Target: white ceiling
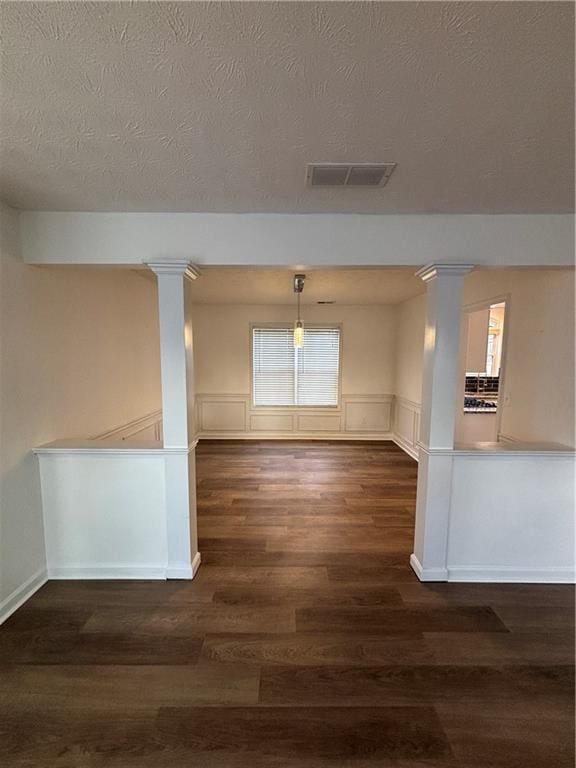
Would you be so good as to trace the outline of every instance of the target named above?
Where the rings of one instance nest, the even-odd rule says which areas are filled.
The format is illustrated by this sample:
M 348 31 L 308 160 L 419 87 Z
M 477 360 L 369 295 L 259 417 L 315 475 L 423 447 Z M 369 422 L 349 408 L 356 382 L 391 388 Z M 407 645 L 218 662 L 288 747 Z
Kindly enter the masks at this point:
M 361 212 L 365 213 L 566 212 L 573 209 L 573 4 L 568 2 L 368 2 L 364 3 L 270 2 L 125 2 L 16 2 L 0 3 L 2 34 L 0 195 L 10 204 L 24 209 L 258 212 Z M 397 169 L 385 189 L 309 189 L 304 185 L 305 163 L 312 161 L 352 162 L 397 161 Z
M 374 269 L 357 269 L 323 270 L 306 270 L 305 286 L 301 298 L 302 304 L 314 304 L 319 301 L 334 301 L 338 304 L 395 304 L 423 292 L 425 287 L 422 281 L 414 276 L 414 270 Z M 268 269 L 202 268 L 200 277 L 191 284 L 191 292 L 194 303 L 255 304 L 296 304 L 296 296 L 293 291 L 293 272 L 279 269 Z

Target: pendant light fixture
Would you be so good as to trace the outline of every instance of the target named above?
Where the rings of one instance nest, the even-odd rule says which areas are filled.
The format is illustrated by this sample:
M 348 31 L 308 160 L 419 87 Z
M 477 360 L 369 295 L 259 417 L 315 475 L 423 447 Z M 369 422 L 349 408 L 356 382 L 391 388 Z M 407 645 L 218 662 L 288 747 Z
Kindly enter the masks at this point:
M 294 348 L 302 348 L 304 343 L 304 329 L 300 314 L 300 296 L 303 290 L 305 278 L 305 274 L 296 274 L 294 277 L 294 291 L 297 295 L 297 319 L 294 328 L 294 333 L 293 338 L 294 344 Z

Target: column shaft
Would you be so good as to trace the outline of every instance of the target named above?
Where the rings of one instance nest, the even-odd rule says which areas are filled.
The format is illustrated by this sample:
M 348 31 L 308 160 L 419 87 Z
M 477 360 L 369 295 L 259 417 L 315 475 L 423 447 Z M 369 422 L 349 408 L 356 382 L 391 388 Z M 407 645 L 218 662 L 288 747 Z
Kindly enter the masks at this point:
M 454 435 L 460 367 L 460 330 L 464 275 L 473 268 L 468 265 L 432 265 L 416 273 L 427 283 L 427 307 L 424 350 L 418 481 L 414 553 L 410 561 L 421 580 L 443 581 L 448 578 L 447 559 Z

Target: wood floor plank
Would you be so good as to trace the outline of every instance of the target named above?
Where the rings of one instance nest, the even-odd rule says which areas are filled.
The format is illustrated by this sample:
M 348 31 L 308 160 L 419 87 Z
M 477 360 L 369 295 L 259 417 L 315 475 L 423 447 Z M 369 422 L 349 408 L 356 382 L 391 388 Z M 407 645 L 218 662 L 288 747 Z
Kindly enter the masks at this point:
M 329 533 L 302 528 L 295 532 L 289 531 L 286 536 L 269 539 L 266 547 L 267 551 L 291 551 L 297 548 L 301 551 L 312 550 L 339 552 L 376 552 L 389 553 L 396 552 L 402 548 L 407 548 L 413 540 L 413 533 L 410 527 L 404 528 L 389 528 L 378 535 L 376 528 L 372 530 L 372 535 L 368 536 L 364 533 L 344 531 Z
M 327 569 L 323 566 L 297 567 L 280 566 L 276 567 L 244 566 L 216 566 L 208 565 L 201 568 L 197 578 L 203 585 L 225 586 L 243 584 L 282 586 L 299 586 L 310 587 L 328 585 Z
M 403 606 L 398 589 L 390 586 L 386 587 L 352 588 L 342 587 L 316 587 L 312 588 L 298 587 L 287 587 L 279 588 L 250 586 L 248 587 L 230 587 L 215 590 L 213 599 L 215 603 L 246 606 L 252 605 L 267 606 L 290 605 L 294 607 L 312 606 L 321 607 Z
M 60 630 L 56 629 L 48 633 L 36 630 L 19 633 L 0 633 L 0 659 L 9 658 L 11 663 L 24 664 L 90 665 L 142 665 L 159 664 L 168 665 L 197 663 L 204 638 L 191 635 L 177 636 L 130 633 L 126 632 L 110 633 L 91 633 Z
M 423 632 L 509 632 L 491 608 L 487 607 L 443 608 L 393 608 L 376 606 L 358 607 L 342 607 L 337 608 L 307 607 L 296 609 L 296 624 L 299 632 L 358 632 L 384 634 Z
M 46 712 L 52 709 L 71 710 L 113 710 L 121 712 L 140 710 L 156 711 L 160 706 L 212 704 L 255 704 L 258 700 L 260 672 L 254 665 L 203 664 L 185 665 L 137 665 L 13 665 L 0 668 L 0 715 L 7 710 Z
M 508 605 L 498 605 L 494 609 L 505 625 L 514 632 L 533 632 L 542 629 L 549 631 L 574 631 L 574 610 L 555 606 Z
M 386 569 L 392 567 L 402 568 L 412 582 L 417 580 L 414 572 L 406 562 L 405 556 L 397 553 L 343 552 L 333 552 L 325 550 L 289 551 L 243 552 L 222 550 L 217 552 L 208 552 L 202 560 L 206 566 L 216 565 L 260 568 L 295 567 L 322 567 L 334 569 L 335 578 L 329 580 L 339 584 L 347 578 L 347 574 L 355 569 L 360 570 L 368 567 L 369 573 L 378 573 L 376 585 L 386 585 L 386 579 L 382 576 Z
M 207 632 L 286 632 L 295 631 L 295 609 L 290 606 L 275 607 L 257 606 L 244 607 L 235 605 L 195 603 L 188 603 L 184 605 L 165 607 L 143 612 L 134 611 L 129 614 L 121 609 L 103 609 L 94 613 L 84 626 L 83 631 L 92 633 L 101 632 L 106 633 L 128 631 L 144 634 L 177 635 L 196 635 Z
M 567 706 L 573 701 L 573 675 L 570 667 L 554 666 L 534 666 L 469 667 L 440 665 L 380 665 L 371 667 L 320 666 L 316 667 L 263 666 L 259 701 L 270 704 L 335 705 L 344 699 L 348 705 L 408 705 L 416 700 L 424 704 L 451 703 L 475 701 L 486 706 L 496 697 L 498 701 L 537 707 L 558 701 Z
M 487 707 L 482 714 L 463 707 L 440 705 L 437 709 L 454 753 L 466 768 L 485 768 L 489 766 L 496 768 L 544 768 L 548 766 L 556 768 L 574 768 L 574 718 L 549 716 L 545 708 L 535 715 L 517 714 L 501 707 Z
M 172 734 L 189 746 L 191 754 L 220 752 L 221 765 L 228 765 L 226 755 L 244 753 L 249 760 L 253 755 L 268 756 L 269 761 L 289 754 L 293 759 L 330 760 L 335 765 L 356 765 L 358 761 L 369 760 L 375 766 L 388 759 L 417 759 L 450 758 L 452 753 L 436 714 L 431 707 L 382 707 L 354 709 L 340 706 L 327 709 L 294 707 L 288 710 L 284 708 L 162 708 L 157 716 L 161 732 Z
M 224 635 L 207 635 L 202 650 L 202 657 L 208 661 L 238 662 L 243 664 L 312 666 L 329 665 L 353 665 L 368 666 L 376 664 L 413 664 L 434 663 L 434 657 L 421 635 L 415 634 L 403 636 L 375 637 L 352 637 L 348 635 L 309 635 L 298 633 L 287 635 L 247 635 L 243 637 Z
M 399 591 L 405 603 L 410 604 L 461 605 L 489 605 L 493 607 L 504 606 L 536 608 L 541 607 L 547 608 L 558 607 L 569 613 L 574 611 L 575 599 L 575 588 L 571 585 L 534 584 L 426 583 L 415 581 L 414 583 L 398 586 Z
M 503 664 L 529 664 L 542 665 L 549 664 L 570 665 L 574 660 L 574 637 L 572 632 L 560 633 L 541 632 L 537 633 L 499 633 L 469 632 L 463 633 L 437 632 L 429 633 L 424 634 L 426 644 L 439 664 L 461 664 L 467 666 L 477 666 L 481 665 L 496 666 Z

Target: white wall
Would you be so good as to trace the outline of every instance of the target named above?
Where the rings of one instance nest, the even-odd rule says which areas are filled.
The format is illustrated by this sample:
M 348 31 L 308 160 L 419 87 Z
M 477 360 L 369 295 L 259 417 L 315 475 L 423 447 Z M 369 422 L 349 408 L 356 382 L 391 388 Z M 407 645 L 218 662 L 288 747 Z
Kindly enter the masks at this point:
M 407 400 L 419 403 L 421 398 L 422 380 L 422 368 L 426 303 L 426 293 L 403 302 L 396 307 L 397 329 L 395 394 Z
M 30 451 L 33 447 L 61 437 L 99 433 L 160 408 L 159 348 L 155 284 L 128 270 L 69 267 L 47 269 L 23 264 L 20 255 L 18 213 L 4 206 L 0 209 L 0 337 L 1 341 L 0 398 L 1 517 L 0 522 L 0 604 L 18 599 L 18 590 L 45 567 L 44 542 L 37 461 Z
M 342 408 L 312 415 L 310 409 L 295 423 L 290 414 L 278 408 L 263 421 L 256 412 L 250 414 L 250 323 L 292 322 L 295 318 L 295 306 L 219 305 L 197 304 L 193 310 L 193 323 L 197 398 L 199 402 L 199 428 L 201 432 L 272 432 L 276 433 L 347 432 L 363 431 L 380 433 L 389 431 L 386 414 L 390 415 L 394 378 L 395 342 L 395 315 L 393 307 L 384 305 L 360 306 L 304 306 L 302 314 L 305 324 L 320 323 L 338 323 L 342 325 L 341 391 L 343 401 Z
M 501 400 L 504 404 L 500 433 L 513 439 L 525 442 L 555 442 L 574 447 L 574 271 L 560 270 L 477 270 L 466 276 L 464 284 L 464 306 L 509 295 L 510 301 L 507 309 L 508 339 L 506 374 Z M 397 308 L 398 334 L 396 396 L 419 404 L 422 369 L 422 349 L 425 318 L 425 296 L 401 303 Z M 404 434 L 410 427 L 409 416 L 397 407 L 397 419 L 403 420 L 394 428 Z
M 189 213 L 108 213 L 26 212 L 23 216 L 24 253 L 26 261 L 38 263 L 88 263 L 137 264 L 164 258 L 184 257 L 199 265 L 313 266 L 422 265 L 432 262 L 441 262 L 504 265 L 572 265 L 574 250 L 574 218 L 570 215 L 373 215 L 312 214 L 302 215 Z
M 50 578 L 166 578 L 167 554 L 167 531 L 165 505 L 165 457 L 160 450 L 153 451 L 122 449 L 116 451 L 92 449 L 42 453 L 39 457 L 41 472 L 46 545 L 47 569 Z
M 574 458 L 570 454 L 556 455 L 551 453 L 482 455 L 483 454 L 453 455 L 452 489 L 447 562 L 449 581 L 462 581 L 573 582 L 575 577 L 574 536 Z

